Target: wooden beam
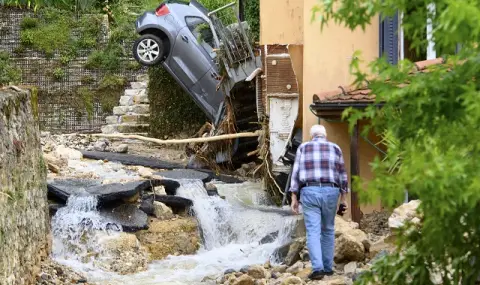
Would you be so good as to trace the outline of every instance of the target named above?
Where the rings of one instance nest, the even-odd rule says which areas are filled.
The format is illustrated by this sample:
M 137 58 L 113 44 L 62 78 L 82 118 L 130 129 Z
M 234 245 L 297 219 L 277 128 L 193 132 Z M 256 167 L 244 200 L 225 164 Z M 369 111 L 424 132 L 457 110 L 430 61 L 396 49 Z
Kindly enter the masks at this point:
M 351 184 L 350 182 L 351 190 L 351 213 L 353 221 L 359 223 L 362 217 L 362 212 L 361 214 L 360 207 L 358 197 L 357 189 L 354 189 L 353 184 L 353 178 L 360 175 L 359 166 L 359 158 L 358 154 L 359 148 L 359 127 L 357 122 L 354 127 L 352 133 L 350 137 L 350 168 Z
M 238 138 L 257 137 L 263 135 L 263 131 L 259 130 L 254 132 L 241 133 L 220 135 L 216 136 L 196 138 L 182 139 L 162 140 L 138 135 L 118 134 L 91 134 L 92 137 L 103 137 L 107 138 L 128 139 L 133 139 L 150 142 L 158 144 L 177 144 L 198 143 L 202 143 L 216 141 L 226 140 Z

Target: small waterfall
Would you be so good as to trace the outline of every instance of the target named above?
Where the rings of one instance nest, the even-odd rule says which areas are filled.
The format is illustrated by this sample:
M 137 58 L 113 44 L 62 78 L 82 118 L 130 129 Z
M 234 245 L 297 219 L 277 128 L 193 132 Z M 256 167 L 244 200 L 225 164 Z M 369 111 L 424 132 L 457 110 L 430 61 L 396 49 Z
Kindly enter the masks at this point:
M 85 263 L 93 261 L 99 250 L 98 245 L 100 239 L 106 236 L 120 233 L 122 229 L 121 225 L 114 224 L 102 218 L 97 210 L 98 199 L 94 196 L 70 196 L 65 207 L 58 210 L 52 220 L 53 248 L 53 257 L 61 259 L 74 259 Z
M 176 195 L 190 199 L 194 202 L 193 209 L 202 229 L 205 249 L 209 250 L 231 244 L 249 244 L 258 242 L 264 237 L 275 232 L 276 240 L 279 243 L 286 242 L 295 224 L 295 219 L 290 217 L 284 217 L 275 213 L 260 212 L 257 210 L 245 208 L 239 205 L 235 206 L 217 196 L 208 196 L 203 185 L 203 181 L 193 180 L 180 180 L 180 185 Z M 230 187 L 239 187 L 238 191 L 242 191 L 240 186 L 231 184 Z

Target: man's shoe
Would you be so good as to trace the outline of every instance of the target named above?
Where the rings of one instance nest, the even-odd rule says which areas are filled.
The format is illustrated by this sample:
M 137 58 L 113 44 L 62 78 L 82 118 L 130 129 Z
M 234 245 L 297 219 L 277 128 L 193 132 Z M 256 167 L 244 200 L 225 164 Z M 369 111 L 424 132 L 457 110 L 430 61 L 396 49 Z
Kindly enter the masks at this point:
M 330 276 L 334 274 L 334 272 L 332 271 L 326 272 L 322 270 L 320 271 L 314 271 L 307 277 L 311 280 L 320 280 L 324 278 L 324 276 Z

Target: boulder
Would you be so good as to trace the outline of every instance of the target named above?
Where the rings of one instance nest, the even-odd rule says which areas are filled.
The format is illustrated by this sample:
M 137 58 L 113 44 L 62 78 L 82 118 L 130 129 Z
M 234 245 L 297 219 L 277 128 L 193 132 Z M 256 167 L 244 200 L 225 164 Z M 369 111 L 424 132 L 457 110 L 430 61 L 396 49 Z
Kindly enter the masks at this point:
M 106 140 L 99 140 L 95 142 L 93 148 L 95 151 L 99 151 L 102 152 L 106 151 L 107 148 L 109 144 Z
M 277 231 L 270 233 L 264 237 L 259 241 L 259 244 L 263 244 L 270 243 L 274 242 L 275 240 L 278 236 L 279 232 Z
M 57 179 L 48 181 L 47 186 L 48 192 L 48 196 L 57 198 L 64 202 L 66 202 L 71 194 L 72 195 L 82 196 L 83 195 L 89 195 L 89 193 L 85 190 L 90 187 L 101 185 L 101 181 L 97 180 L 79 179 Z
M 296 274 L 303 270 L 304 269 L 304 265 L 301 261 L 297 261 L 296 263 L 288 268 L 287 269 L 286 271 L 287 273 Z
M 139 168 L 138 166 L 137 172 L 141 177 L 148 178 L 152 178 L 153 174 L 153 170 L 149 168 L 141 166 Z
M 46 163 L 49 164 L 55 165 L 61 167 L 63 167 L 67 165 L 67 160 L 63 159 L 62 159 L 50 153 L 43 153 L 43 156 Z
M 234 285 L 254 285 L 254 279 L 248 275 L 243 275 L 239 277 L 232 283 L 230 284 Z
M 289 276 L 287 277 L 279 284 L 284 285 L 299 284 L 303 284 L 303 282 L 301 278 L 296 276 Z
M 153 205 L 155 201 L 153 195 L 147 195 L 149 196 L 144 196 L 142 199 L 141 205 L 140 205 L 139 209 L 149 215 L 154 215 L 154 207 Z
M 382 251 L 393 252 L 395 249 L 395 245 L 389 241 L 389 238 L 383 237 L 371 245 L 369 252 L 369 256 L 370 258 L 374 258 L 376 256 Z
M 126 144 L 121 144 L 117 146 L 114 149 L 115 152 L 120 153 L 127 153 L 128 151 L 128 145 Z
M 135 205 L 129 204 L 124 204 L 117 207 L 110 209 L 102 209 L 100 212 L 101 216 L 108 220 L 113 222 L 113 223 L 121 225 L 124 232 L 132 232 L 147 229 L 148 227 L 148 216 L 142 211 L 138 209 Z
M 354 261 L 363 261 L 365 257 L 365 248 L 362 242 L 358 240 L 355 236 L 351 235 L 348 233 L 344 233 L 338 237 L 335 242 L 335 251 L 334 260 L 336 263 L 340 263 Z
M 295 240 L 294 240 L 289 247 L 289 249 L 286 257 L 285 258 L 284 262 L 287 266 L 291 266 L 292 265 L 301 259 L 300 254 L 300 253 L 305 246 L 306 242 L 306 238 L 299 238 Z
M 348 263 L 344 266 L 344 274 L 351 276 L 353 276 L 355 273 L 357 269 L 357 262 L 353 261 Z
M 395 230 L 403 226 L 407 221 L 410 221 L 415 218 L 419 219 L 418 218 L 417 209 L 420 204 L 420 200 L 413 200 L 408 203 L 403 204 L 399 207 L 395 209 L 390 217 L 389 216 L 388 223 L 389 227 L 391 230 Z
M 126 233 L 119 233 L 121 234 L 104 237 L 104 238 L 100 240 L 100 252 L 94 262 L 94 265 L 106 271 L 115 272 L 123 275 L 136 273 L 147 269 L 149 258 L 148 253 L 144 247 L 142 247 L 135 235 Z
M 200 245 L 200 239 L 199 228 L 196 219 L 193 217 L 185 217 L 187 218 L 182 218 L 167 220 L 161 220 L 154 218 L 150 218 L 148 229 L 136 232 L 136 235 L 143 246 L 145 246 L 150 254 L 151 260 L 160 260 L 170 255 L 184 255 L 195 254 Z
M 156 201 L 153 202 L 154 213 L 155 217 L 161 220 L 165 220 L 170 219 L 174 217 L 172 210 L 164 204 L 160 202 Z
M 83 156 L 81 152 L 77 150 L 63 146 L 64 145 L 60 145 L 58 146 L 57 146 L 54 152 L 54 154 L 57 158 L 65 160 L 79 160 L 83 158 Z
M 161 186 L 156 186 L 153 191 L 155 195 L 167 195 L 166 191 L 165 186 L 159 185 Z
M 253 265 L 255 266 L 250 266 L 247 271 L 247 274 L 252 277 L 256 279 L 260 279 L 265 278 L 267 277 L 267 273 L 266 269 L 262 266 L 258 265 Z
M 178 214 L 184 213 L 185 212 L 193 205 L 193 201 L 189 199 L 181 197 L 168 195 L 155 195 L 154 200 L 162 203 L 166 205 L 172 209 L 173 213 Z

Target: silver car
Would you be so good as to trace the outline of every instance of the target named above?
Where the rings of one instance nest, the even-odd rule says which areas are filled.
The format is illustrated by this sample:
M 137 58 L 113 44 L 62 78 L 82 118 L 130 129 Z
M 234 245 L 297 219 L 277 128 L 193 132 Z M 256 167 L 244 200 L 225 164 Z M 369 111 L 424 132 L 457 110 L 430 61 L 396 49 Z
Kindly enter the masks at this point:
M 163 3 L 154 11 L 145 12 L 137 19 L 136 26 L 137 33 L 141 35 L 135 42 L 133 52 L 135 59 L 142 65 L 149 66 L 160 64 L 169 72 L 186 92 L 190 94 L 196 103 L 215 124 L 222 120 L 225 110 L 225 96 L 229 96 L 235 88 L 242 88 L 246 81 L 251 81 L 261 70 L 261 59 L 253 53 L 246 31 L 249 25 L 240 22 L 235 9 L 235 2 L 211 12 L 195 0 L 188 2 L 168 0 Z M 220 70 L 224 70 L 228 76 L 221 77 Z M 219 51 L 224 52 L 225 56 L 216 56 Z M 253 101 L 255 103 L 255 92 L 252 93 Z M 220 82 L 224 83 L 220 89 Z

